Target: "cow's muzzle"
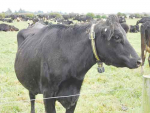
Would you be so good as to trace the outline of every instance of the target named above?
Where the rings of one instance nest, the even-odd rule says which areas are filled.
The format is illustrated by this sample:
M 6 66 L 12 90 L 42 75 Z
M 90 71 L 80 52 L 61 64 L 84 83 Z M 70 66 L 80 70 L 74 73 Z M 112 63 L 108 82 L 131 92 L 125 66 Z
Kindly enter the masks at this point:
M 137 67 L 140 67 L 142 63 L 142 60 L 141 59 L 137 61 Z

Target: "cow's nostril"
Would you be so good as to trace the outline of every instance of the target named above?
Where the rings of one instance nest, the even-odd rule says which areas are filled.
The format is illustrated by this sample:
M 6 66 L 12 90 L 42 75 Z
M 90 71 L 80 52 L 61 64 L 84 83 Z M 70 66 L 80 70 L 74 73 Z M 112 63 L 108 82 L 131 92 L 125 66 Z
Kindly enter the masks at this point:
M 141 58 L 140 60 L 137 61 L 137 65 L 138 67 L 141 66 L 142 62 Z

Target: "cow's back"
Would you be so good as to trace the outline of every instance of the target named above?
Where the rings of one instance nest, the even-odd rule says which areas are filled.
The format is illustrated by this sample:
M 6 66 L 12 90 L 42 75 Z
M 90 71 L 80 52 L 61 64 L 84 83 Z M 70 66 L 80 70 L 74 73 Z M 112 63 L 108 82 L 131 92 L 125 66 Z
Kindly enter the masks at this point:
M 29 37 L 31 38 L 32 36 L 39 32 L 42 28 L 46 27 L 46 26 L 40 23 L 36 23 L 35 25 L 31 26 L 30 26 L 26 29 L 24 29 L 18 32 L 17 36 L 18 48 L 24 40 Z

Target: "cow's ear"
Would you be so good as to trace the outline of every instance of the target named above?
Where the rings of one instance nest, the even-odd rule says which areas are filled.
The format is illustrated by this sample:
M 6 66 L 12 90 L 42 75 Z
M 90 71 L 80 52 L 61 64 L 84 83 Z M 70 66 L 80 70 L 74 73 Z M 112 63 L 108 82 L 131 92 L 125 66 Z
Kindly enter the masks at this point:
M 105 27 L 102 29 L 102 33 L 103 37 L 104 37 L 109 41 L 113 35 L 114 33 L 113 29 L 110 27 Z

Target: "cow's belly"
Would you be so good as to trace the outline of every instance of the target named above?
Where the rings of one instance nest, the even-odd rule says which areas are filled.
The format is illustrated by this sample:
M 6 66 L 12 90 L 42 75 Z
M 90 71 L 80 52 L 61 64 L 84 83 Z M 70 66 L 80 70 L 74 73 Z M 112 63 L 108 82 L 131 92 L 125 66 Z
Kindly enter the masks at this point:
M 16 61 L 15 64 L 15 69 L 16 75 L 21 84 L 31 92 L 35 94 L 36 94 L 40 93 L 40 83 L 39 85 L 40 79 L 40 63 L 38 59 L 36 61 L 36 57 L 28 56 L 26 52 L 26 55 L 17 55 Z

